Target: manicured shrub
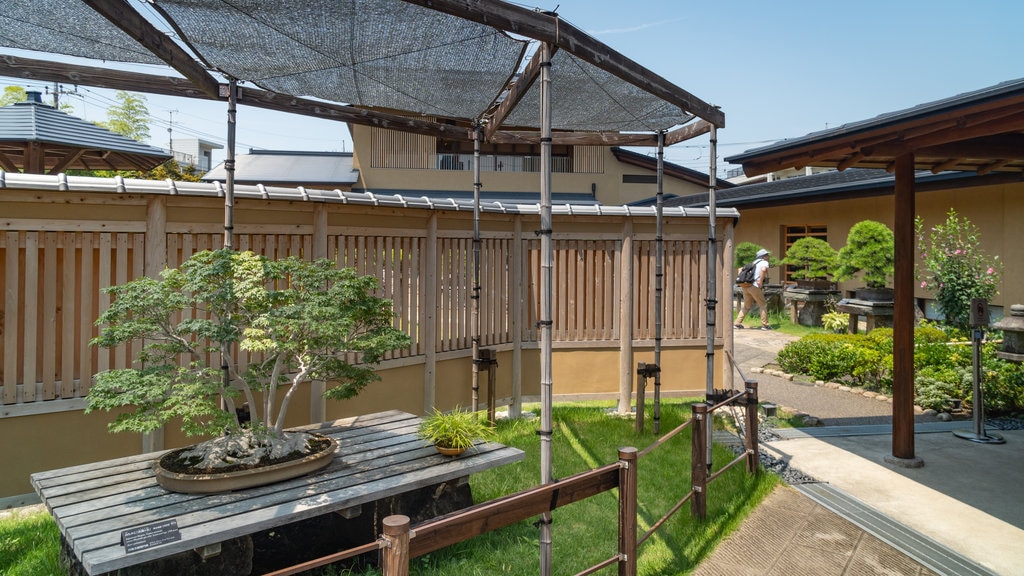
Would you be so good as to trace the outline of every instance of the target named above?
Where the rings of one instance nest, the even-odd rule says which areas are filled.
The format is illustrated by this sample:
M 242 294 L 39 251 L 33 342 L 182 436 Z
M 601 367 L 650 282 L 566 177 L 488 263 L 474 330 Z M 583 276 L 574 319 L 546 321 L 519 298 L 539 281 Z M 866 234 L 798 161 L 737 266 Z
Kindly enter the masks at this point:
M 777 361 L 785 372 L 810 376 L 818 380 L 837 381 L 887 392 L 892 390 L 893 340 L 891 328 L 877 328 L 866 334 L 813 334 L 789 343 L 778 353 Z M 973 394 L 973 347 L 965 341 L 951 341 L 945 331 L 936 326 L 927 324 L 915 329 L 914 369 L 916 403 L 922 407 L 943 410 L 951 410 L 954 399 L 963 400 L 965 407 L 970 407 Z M 982 378 L 986 415 L 1024 414 L 1024 366 L 996 357 L 997 344 L 988 340 L 982 347 Z

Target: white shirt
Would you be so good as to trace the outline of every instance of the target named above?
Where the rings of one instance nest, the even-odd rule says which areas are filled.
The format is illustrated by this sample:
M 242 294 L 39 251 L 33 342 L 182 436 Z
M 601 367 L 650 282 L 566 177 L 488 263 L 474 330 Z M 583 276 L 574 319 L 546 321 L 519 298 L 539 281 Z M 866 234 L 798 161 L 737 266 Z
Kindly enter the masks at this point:
M 766 279 L 767 271 L 770 265 L 766 258 L 761 258 L 755 261 L 755 272 L 753 286 L 760 288 L 765 277 Z

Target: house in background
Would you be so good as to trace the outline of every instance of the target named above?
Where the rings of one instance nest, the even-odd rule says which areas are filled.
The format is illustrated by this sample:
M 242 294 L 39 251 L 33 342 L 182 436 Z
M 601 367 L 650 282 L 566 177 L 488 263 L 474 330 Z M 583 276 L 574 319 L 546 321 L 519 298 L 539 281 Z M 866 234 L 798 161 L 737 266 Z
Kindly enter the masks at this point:
M 439 140 L 433 137 L 375 127 L 350 125 L 354 142 L 354 152 L 315 152 L 254 150 L 236 157 L 235 183 L 273 186 L 299 186 L 439 200 L 469 201 L 473 198 L 473 144 Z M 553 146 L 552 198 L 555 204 L 652 205 L 657 191 L 657 162 L 654 156 L 616 147 L 584 146 Z M 538 175 L 540 164 L 539 147 L 526 144 L 481 144 L 481 199 L 485 201 L 534 204 L 539 202 Z M 664 161 L 663 191 L 667 199 L 708 191 L 708 174 Z M 222 163 L 203 176 L 202 181 L 225 181 L 226 173 Z M 720 183 L 723 188 L 732 188 L 731 183 Z
M 358 171 L 354 169 L 353 153 L 346 152 L 286 151 L 250 149 L 249 154 L 241 154 L 236 157 L 234 182 L 240 184 L 291 187 L 305 187 L 351 191 L 358 178 Z M 219 164 L 200 179 L 205 182 L 225 182 L 227 174 L 223 164 Z
M 353 137 L 355 166 L 360 175 L 353 191 L 470 200 L 473 196 L 473 143 L 464 141 L 453 141 L 376 127 L 352 125 L 350 129 Z M 628 205 L 648 200 L 656 195 L 656 158 L 616 147 L 554 145 L 552 149 L 552 201 L 559 204 Z M 482 143 L 480 152 L 481 164 L 481 199 L 502 202 L 535 203 L 540 199 L 537 175 L 540 169 L 539 146 L 527 144 L 498 144 Z M 708 191 L 708 174 L 665 162 L 663 188 L 665 195 L 684 196 Z
M 191 166 L 201 173 L 208 172 L 212 167 L 212 151 L 222 149 L 223 145 L 196 138 L 174 138 L 170 143 L 170 150 L 173 154 L 174 158 L 182 167 Z

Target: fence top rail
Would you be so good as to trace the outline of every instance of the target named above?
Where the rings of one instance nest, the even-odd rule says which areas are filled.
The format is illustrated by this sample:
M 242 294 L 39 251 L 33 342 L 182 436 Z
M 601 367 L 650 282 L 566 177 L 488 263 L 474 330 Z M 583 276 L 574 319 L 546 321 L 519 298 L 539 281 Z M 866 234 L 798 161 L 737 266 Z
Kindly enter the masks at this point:
M 63 173 L 39 175 L 7 172 L 0 169 L 0 189 L 24 189 L 107 193 L 223 197 L 226 192 L 221 182 L 188 182 L 128 179 L 119 176 L 108 178 L 69 176 Z M 234 185 L 235 198 L 334 203 L 455 211 L 474 211 L 474 202 L 470 199 L 418 197 L 368 192 L 350 192 L 337 189 L 330 190 L 301 187 L 273 187 L 260 185 Z M 656 217 L 656 206 L 611 206 L 596 204 L 566 204 L 552 205 L 552 214 L 566 216 L 605 216 Z M 539 215 L 541 210 L 540 204 L 519 204 L 496 201 L 480 201 L 480 211 L 504 214 Z M 709 207 L 663 207 L 663 216 L 670 218 L 708 218 Z M 716 208 L 716 217 L 739 219 L 739 211 L 733 208 Z

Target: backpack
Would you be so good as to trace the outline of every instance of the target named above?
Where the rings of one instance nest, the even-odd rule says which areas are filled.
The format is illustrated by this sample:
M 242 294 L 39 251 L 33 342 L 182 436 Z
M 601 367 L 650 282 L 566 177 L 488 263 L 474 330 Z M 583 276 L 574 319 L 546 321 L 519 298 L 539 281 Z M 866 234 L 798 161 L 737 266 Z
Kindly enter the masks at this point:
M 746 285 L 752 285 L 755 279 L 757 259 L 743 266 L 736 278 L 736 284 L 741 286 Z

